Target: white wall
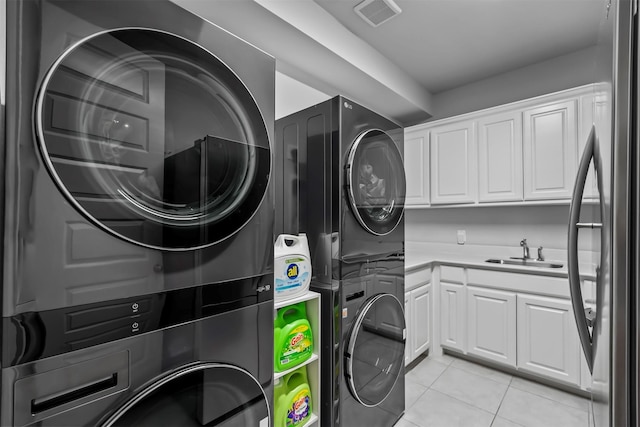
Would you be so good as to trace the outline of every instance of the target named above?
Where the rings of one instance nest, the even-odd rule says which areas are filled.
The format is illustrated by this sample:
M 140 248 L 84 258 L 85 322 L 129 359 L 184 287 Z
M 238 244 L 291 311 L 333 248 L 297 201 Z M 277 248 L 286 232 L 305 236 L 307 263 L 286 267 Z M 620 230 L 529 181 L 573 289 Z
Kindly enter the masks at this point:
M 519 247 L 519 242 L 525 237 L 531 249 L 541 246 L 545 248 L 567 250 L 567 226 L 569 214 L 569 205 L 560 206 L 533 206 L 446 208 L 409 209 L 405 210 L 405 232 L 406 240 L 427 243 L 439 243 L 456 244 L 456 230 L 466 230 L 466 245 L 487 245 Z M 591 238 L 588 231 L 584 230 L 580 233 L 579 246 L 580 250 L 591 250 Z M 583 208 L 582 220 L 586 220 L 589 211 Z
M 275 118 L 278 119 L 308 107 L 319 103 L 331 98 L 332 96 L 309 86 L 280 72 L 276 71 L 275 92 Z
M 429 121 L 457 115 L 524 99 L 595 82 L 595 47 L 591 47 L 529 66 L 436 94 L 433 98 L 434 115 Z

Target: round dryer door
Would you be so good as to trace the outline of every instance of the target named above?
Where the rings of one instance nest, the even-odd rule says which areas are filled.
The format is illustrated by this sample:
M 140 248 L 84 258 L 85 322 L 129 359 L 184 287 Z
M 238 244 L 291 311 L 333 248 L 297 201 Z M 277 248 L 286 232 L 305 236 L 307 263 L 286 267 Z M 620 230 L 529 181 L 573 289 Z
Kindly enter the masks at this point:
M 376 235 L 385 235 L 391 233 L 401 220 L 404 210 L 404 204 L 406 185 L 402 156 L 397 146 L 391 137 L 382 130 L 373 129 L 364 132 L 357 137 L 350 150 L 347 165 L 347 177 L 349 198 L 354 214 L 361 225 L 369 232 Z
M 164 32 L 147 29 L 128 28 L 103 32 L 77 42 L 62 55 L 47 73 L 37 99 L 36 114 L 36 130 L 42 154 L 51 176 L 71 204 L 94 223 L 122 239 L 151 248 L 177 250 L 206 247 L 233 235 L 252 218 L 266 194 L 271 166 L 271 157 L 267 127 L 252 95 L 234 72 L 210 52 L 186 39 Z
M 359 312 L 354 322 L 349 336 L 345 361 L 347 384 L 354 398 L 364 406 L 371 407 L 381 404 L 390 394 L 404 368 L 405 334 L 405 323 L 403 307 L 399 300 L 391 294 L 378 294 L 367 301 Z
M 266 427 L 270 425 L 270 412 L 267 396 L 257 380 L 247 372 L 231 365 L 207 363 L 185 367 L 161 378 L 147 386 L 117 410 L 103 423 L 101 427 L 122 426 L 154 427 L 169 426 L 247 426 Z

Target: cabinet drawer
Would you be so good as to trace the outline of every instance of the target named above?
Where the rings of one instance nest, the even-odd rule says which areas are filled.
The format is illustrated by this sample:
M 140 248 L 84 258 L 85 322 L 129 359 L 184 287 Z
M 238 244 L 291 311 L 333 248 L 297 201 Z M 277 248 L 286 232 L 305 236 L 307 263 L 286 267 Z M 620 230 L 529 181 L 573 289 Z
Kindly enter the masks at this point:
M 569 287 L 567 278 L 543 276 L 532 274 L 474 269 L 468 269 L 467 274 L 468 284 L 520 292 L 530 293 L 565 298 L 569 299 Z
M 420 285 L 431 282 L 432 273 L 431 268 L 426 268 L 424 269 L 416 270 L 406 274 L 405 277 L 405 291 L 407 291 L 417 287 Z
M 464 284 L 464 269 L 459 267 L 441 266 L 440 269 L 440 279 L 447 282 L 452 283 Z

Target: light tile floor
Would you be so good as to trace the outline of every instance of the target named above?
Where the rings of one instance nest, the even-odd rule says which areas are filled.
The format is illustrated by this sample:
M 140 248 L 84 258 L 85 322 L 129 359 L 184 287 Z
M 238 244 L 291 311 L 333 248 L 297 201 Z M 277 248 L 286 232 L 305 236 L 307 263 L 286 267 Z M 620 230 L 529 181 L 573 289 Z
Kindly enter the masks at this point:
M 588 399 L 458 358 L 446 355 L 437 357 L 429 356 L 417 365 L 406 374 L 406 406 L 405 415 L 396 423 L 396 427 L 519 427 L 556 427 L 584 427 L 589 425 L 588 410 Z

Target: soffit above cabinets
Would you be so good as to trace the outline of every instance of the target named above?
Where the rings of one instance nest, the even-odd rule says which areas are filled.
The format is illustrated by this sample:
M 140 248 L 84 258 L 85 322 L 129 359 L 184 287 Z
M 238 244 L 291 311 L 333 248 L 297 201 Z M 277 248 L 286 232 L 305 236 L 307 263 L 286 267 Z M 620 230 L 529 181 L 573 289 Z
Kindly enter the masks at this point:
M 597 28 L 604 2 L 599 0 L 563 0 L 559 1 L 519 0 L 395 0 L 403 12 L 377 27 L 370 26 L 352 10 L 362 0 L 171 0 L 177 4 L 224 28 L 274 56 L 279 71 L 330 95 L 342 94 L 406 126 L 426 121 L 434 114 L 434 96 L 438 93 L 595 45 Z
M 365 106 L 404 125 L 419 123 L 431 117 L 431 94 L 419 85 L 394 63 L 345 28 L 323 9 L 311 0 L 282 1 L 277 0 L 171 0 L 176 4 L 229 31 L 275 57 L 277 70 L 330 95 L 341 94 Z

